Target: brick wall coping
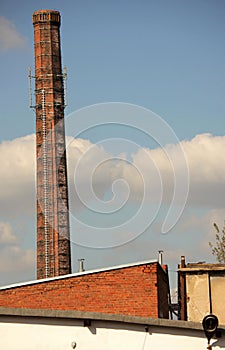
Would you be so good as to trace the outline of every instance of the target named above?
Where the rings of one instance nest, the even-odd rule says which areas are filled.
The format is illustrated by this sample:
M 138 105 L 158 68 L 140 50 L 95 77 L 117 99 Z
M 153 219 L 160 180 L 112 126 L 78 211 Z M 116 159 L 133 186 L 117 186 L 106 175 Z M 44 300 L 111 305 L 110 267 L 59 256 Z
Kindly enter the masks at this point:
M 222 271 L 225 272 L 225 265 L 217 265 L 219 266 L 213 265 L 206 265 L 192 266 L 188 266 L 187 264 L 187 267 L 181 268 L 178 269 L 179 272 L 205 272 L 211 271 L 209 272 L 218 272 Z
M 51 318 L 59 320 L 62 319 L 87 320 L 98 321 L 103 321 L 123 323 L 138 325 L 150 326 L 170 328 L 174 328 L 192 330 L 201 330 L 203 333 L 203 328 L 201 323 L 189 321 L 171 320 L 159 318 L 153 318 L 133 316 L 108 314 L 93 312 L 89 312 L 66 310 L 52 310 L 13 308 L 6 308 L 0 307 L 0 323 L 3 316 L 3 322 L 8 322 L 5 318 L 6 316 L 11 317 L 21 317 L 22 321 L 19 322 L 26 322 L 26 318 L 32 317 L 37 319 L 39 322 L 43 321 L 47 318 Z M 219 329 L 225 332 L 225 325 L 219 327 Z
M 126 264 L 110 267 L 103 268 L 81 272 L 74 273 L 66 275 L 48 278 L 44 279 L 40 279 L 31 281 L 17 283 L 5 286 L 0 287 L 0 291 L 3 290 L 15 288 L 22 287 L 29 285 L 39 284 L 41 283 L 45 283 L 53 281 L 67 279 L 72 277 L 76 277 L 91 274 L 105 272 L 120 269 L 127 268 L 140 265 L 143 265 L 157 263 L 159 262 L 156 260 L 146 260 L 148 261 L 137 262 Z M 161 269 L 165 272 L 163 268 Z

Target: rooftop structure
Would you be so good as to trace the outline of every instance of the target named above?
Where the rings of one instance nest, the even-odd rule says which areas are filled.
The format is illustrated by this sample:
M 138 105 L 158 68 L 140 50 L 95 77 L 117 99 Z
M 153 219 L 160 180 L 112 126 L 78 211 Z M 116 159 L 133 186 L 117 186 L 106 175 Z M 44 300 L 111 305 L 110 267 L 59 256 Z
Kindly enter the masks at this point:
M 211 264 L 202 262 L 196 263 L 185 263 L 185 258 L 184 255 L 181 259 L 181 263 L 178 269 L 178 299 L 180 306 L 180 319 L 183 320 L 198 322 L 202 322 L 203 318 L 208 314 L 215 314 L 218 318 L 220 324 L 225 324 L 225 311 L 224 313 L 225 297 L 223 292 L 225 289 L 225 264 Z

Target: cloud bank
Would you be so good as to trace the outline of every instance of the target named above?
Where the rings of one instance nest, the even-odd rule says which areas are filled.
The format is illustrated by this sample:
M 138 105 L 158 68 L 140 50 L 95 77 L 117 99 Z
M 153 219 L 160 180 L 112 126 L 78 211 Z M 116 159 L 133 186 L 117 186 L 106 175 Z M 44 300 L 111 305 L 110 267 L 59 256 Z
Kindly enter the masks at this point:
M 117 195 L 116 190 L 120 189 L 120 195 L 126 194 L 132 200 L 140 200 L 145 193 L 151 203 L 158 199 L 158 192 L 162 187 L 163 199 L 166 204 L 171 197 L 176 179 L 174 179 L 173 166 L 163 148 L 151 149 L 141 148 L 127 160 L 125 154 L 116 156 L 106 151 L 103 147 L 92 144 L 89 140 L 75 139 L 69 138 L 67 143 L 68 165 L 68 171 L 70 183 L 70 199 L 76 203 L 82 205 L 91 201 L 100 199 L 107 204 Z M 211 206 L 220 207 L 224 205 L 225 185 L 225 136 L 213 136 L 209 134 L 201 134 L 189 141 L 182 141 L 181 144 L 187 159 L 190 177 L 190 188 L 188 205 Z M 1 212 L 7 214 L 7 211 L 22 213 L 28 213 L 34 209 L 35 201 L 35 135 L 30 135 L 10 141 L 5 141 L 0 144 L 0 208 Z M 178 145 L 170 145 L 170 153 L 174 161 L 179 169 L 179 157 L 176 152 Z
M 140 148 L 135 154 L 131 154 L 131 160 L 127 161 L 125 155 L 115 156 L 106 152 L 105 150 L 85 140 L 73 140 L 69 145 L 68 151 L 69 157 L 69 163 L 70 181 L 80 190 L 79 194 L 83 192 L 92 199 L 96 196 L 104 199 L 104 193 L 111 189 L 113 198 L 113 184 L 119 180 L 123 180 L 124 186 L 120 186 L 120 194 L 125 193 L 129 187 L 129 198 L 133 200 L 140 200 L 145 193 L 151 203 L 159 200 L 159 193 L 162 192 L 162 201 L 167 204 L 171 201 L 177 180 L 174 176 L 174 163 L 178 171 L 175 175 L 182 178 L 182 170 L 180 166 L 180 152 L 178 152 L 179 145 L 170 145 L 163 148 L 152 149 Z M 225 186 L 225 154 L 224 150 L 225 144 L 225 136 L 213 136 L 210 134 L 201 134 L 188 141 L 187 140 L 180 142 L 187 160 L 190 179 L 190 189 L 188 199 L 188 205 L 207 206 L 217 206 L 219 207 L 224 205 Z M 91 182 L 93 193 L 87 194 L 87 184 Z M 168 151 L 173 162 L 167 156 Z M 177 203 L 179 206 L 179 194 Z

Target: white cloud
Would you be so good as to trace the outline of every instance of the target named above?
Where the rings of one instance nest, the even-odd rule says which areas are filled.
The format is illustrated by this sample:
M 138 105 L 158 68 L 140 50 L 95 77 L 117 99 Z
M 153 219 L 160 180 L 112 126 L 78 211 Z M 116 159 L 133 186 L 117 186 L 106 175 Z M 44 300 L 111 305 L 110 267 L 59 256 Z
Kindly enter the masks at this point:
M 111 188 L 113 178 L 112 174 L 114 167 L 114 161 L 112 161 L 112 155 L 106 152 L 103 148 L 93 144 L 87 140 L 77 139 L 75 140 L 70 138 L 67 143 L 68 164 L 70 188 L 69 187 L 70 200 L 72 207 L 71 209 L 81 207 L 86 204 L 86 206 L 91 199 L 101 199 L 106 191 Z
M 115 161 L 112 155 L 108 153 L 99 147 L 91 145 L 90 141 L 78 140 L 74 140 L 74 147 L 69 149 L 71 164 L 70 174 L 73 176 L 73 170 L 76 168 L 76 181 L 79 179 L 79 189 L 83 188 L 87 198 L 91 193 L 87 191 L 87 184 L 92 181 L 93 190 L 102 197 L 107 189 L 111 189 L 115 180 L 122 179 L 128 184 L 131 198 L 142 198 L 144 191 L 151 202 L 157 201 L 161 198 L 159 195 L 162 191 L 163 201 L 168 204 L 171 200 L 174 188 L 178 178 L 182 179 L 183 173 L 180 145 L 170 145 L 164 149 L 159 148 L 153 150 L 140 148 L 138 152 L 132 155 L 132 161 L 129 163 L 123 160 L 119 161 Z M 187 161 L 190 178 L 190 187 L 188 203 L 190 205 L 217 207 L 224 205 L 225 187 L 225 179 L 224 175 L 225 171 L 225 136 L 213 136 L 209 134 L 201 134 L 189 141 L 183 141 L 181 142 Z M 175 179 L 174 166 L 177 170 Z M 80 166 L 76 167 L 78 159 Z M 79 156 L 77 150 L 74 154 L 75 149 L 79 149 Z M 128 188 L 124 185 L 124 192 Z M 166 153 L 168 152 L 170 156 L 170 160 Z
M 190 178 L 190 187 L 188 204 L 204 205 L 209 206 L 219 206 L 224 205 L 225 185 L 225 179 L 224 175 L 225 171 L 225 136 L 217 136 L 215 137 L 209 134 L 201 134 L 189 141 L 183 141 L 181 142 L 187 161 Z M 174 184 L 178 180 L 174 177 L 173 166 L 171 165 L 175 164 L 178 171 L 176 176 L 182 178 L 182 169 L 180 168 L 180 154 L 178 153 L 179 145 L 173 145 L 164 148 L 169 151 L 173 163 L 170 162 L 163 149 L 148 150 L 150 149 L 141 150 L 133 156 L 133 164 L 142 169 L 142 174 L 147 181 L 151 182 L 152 186 L 156 188 L 158 174 L 150 171 L 152 167 L 150 162 L 148 162 L 147 157 L 151 158 L 159 171 L 162 180 L 164 195 L 165 195 L 164 199 L 168 201 L 171 197 Z
M 14 233 L 13 233 L 11 225 L 7 222 L 0 222 L 0 244 L 12 244 L 16 242 L 17 240 L 17 239 Z
M 187 156 L 190 169 L 191 180 L 197 183 L 201 183 L 204 182 L 209 184 L 214 182 L 219 183 L 224 183 L 225 181 L 224 177 L 225 165 L 225 154 L 224 150 L 225 144 L 225 136 L 213 136 L 210 134 L 201 134 L 198 135 L 190 141 L 183 141 L 182 145 Z
M 5 141 L 0 144 L 0 162 L 1 166 L 0 171 L 0 215 L 17 216 L 22 214 L 26 215 L 34 210 L 35 202 L 35 135 L 31 135 L 23 137 L 10 141 Z
M 26 40 L 17 30 L 12 22 L 7 19 L 3 17 L 0 17 L 0 52 L 4 52 L 13 49 L 20 48 L 24 46 L 26 42 Z
M 24 248 L 21 246 L 22 242 L 18 238 L 11 225 L 9 222 L 0 222 L 0 273 L 7 274 L 16 273 L 16 277 L 18 278 L 17 273 L 21 274 L 21 273 L 29 271 L 30 273 L 34 270 L 35 260 L 35 251 L 29 248 Z

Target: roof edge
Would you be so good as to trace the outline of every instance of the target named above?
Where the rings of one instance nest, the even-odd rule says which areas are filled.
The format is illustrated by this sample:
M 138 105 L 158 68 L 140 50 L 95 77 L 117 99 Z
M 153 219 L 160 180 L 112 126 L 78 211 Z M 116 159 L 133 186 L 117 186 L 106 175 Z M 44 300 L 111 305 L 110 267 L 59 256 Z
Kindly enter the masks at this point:
M 170 328 L 176 328 L 194 330 L 199 330 L 203 331 L 202 324 L 197 322 L 187 321 L 173 320 L 158 318 L 142 317 L 136 316 L 118 315 L 101 313 L 93 312 L 89 312 L 66 310 L 52 310 L 44 309 L 46 310 L 34 309 L 10 308 L 4 308 L 0 307 L 0 317 L 3 316 L 33 317 L 42 318 L 76 319 L 82 320 L 89 319 L 95 321 L 107 321 L 133 324 L 149 326 L 156 326 Z M 225 325 L 219 328 L 225 330 Z
M 213 267 L 207 266 L 191 267 L 187 266 L 187 267 L 178 268 L 178 272 L 207 272 L 209 271 L 214 272 L 225 271 L 225 265 L 223 266 L 211 266 Z

